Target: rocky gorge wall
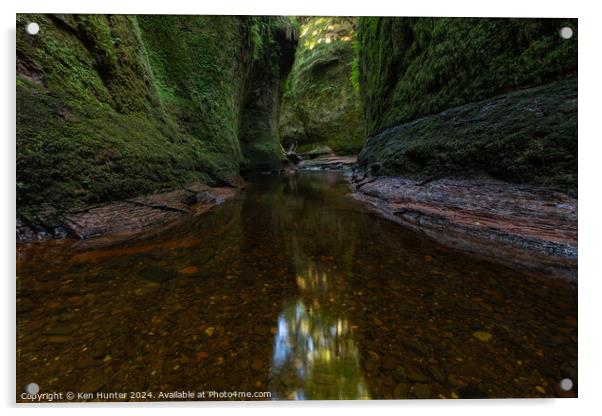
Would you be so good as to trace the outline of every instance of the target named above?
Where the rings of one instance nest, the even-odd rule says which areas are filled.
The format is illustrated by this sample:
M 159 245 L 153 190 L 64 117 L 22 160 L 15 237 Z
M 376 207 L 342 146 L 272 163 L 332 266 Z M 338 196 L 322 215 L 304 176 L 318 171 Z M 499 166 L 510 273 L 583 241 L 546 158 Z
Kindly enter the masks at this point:
M 291 20 L 285 17 L 205 16 L 47 15 L 20 15 L 17 20 L 17 216 L 25 221 L 49 218 L 68 210 L 178 187 L 193 182 L 216 184 L 232 183 L 241 170 L 278 165 L 281 159 L 278 145 L 277 110 L 281 84 L 292 64 L 297 34 Z M 41 25 L 39 34 L 32 36 L 25 33 L 24 25 L 31 20 Z
M 577 44 L 576 39 L 564 40 L 558 34 L 560 27 L 569 26 L 577 32 L 577 21 L 573 19 L 502 19 L 361 17 L 358 25 L 359 75 L 366 126 L 366 142 L 358 158 L 359 165 L 374 175 L 395 175 L 425 179 L 436 177 L 485 177 L 553 187 L 575 195 L 577 191 Z
M 296 52 L 294 65 L 287 79 L 282 101 L 282 108 L 280 118 L 280 135 L 285 147 L 296 144 L 301 152 L 311 150 L 319 146 L 327 146 L 339 154 L 357 154 L 361 149 L 364 139 L 364 123 L 357 77 L 357 51 L 354 42 L 357 18 L 347 17 L 301 17 L 299 44 Z
M 368 140 L 359 156 L 360 163 L 375 175 L 399 175 L 430 180 L 448 176 L 469 178 L 490 177 L 513 183 L 532 183 L 558 189 L 576 194 L 577 172 L 577 79 L 571 78 L 541 86 L 518 91 L 453 108 L 387 129 L 373 136 Z

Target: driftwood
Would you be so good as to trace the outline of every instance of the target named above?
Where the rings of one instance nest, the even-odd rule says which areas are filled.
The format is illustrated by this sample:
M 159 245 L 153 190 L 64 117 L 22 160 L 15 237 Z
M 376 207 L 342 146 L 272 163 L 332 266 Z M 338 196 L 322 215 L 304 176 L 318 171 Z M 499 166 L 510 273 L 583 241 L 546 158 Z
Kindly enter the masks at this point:
M 295 164 L 296 164 L 300 163 L 303 159 L 300 155 L 296 153 L 297 144 L 292 144 L 287 151 L 286 151 L 282 145 L 280 145 L 283 155 L 290 161 Z

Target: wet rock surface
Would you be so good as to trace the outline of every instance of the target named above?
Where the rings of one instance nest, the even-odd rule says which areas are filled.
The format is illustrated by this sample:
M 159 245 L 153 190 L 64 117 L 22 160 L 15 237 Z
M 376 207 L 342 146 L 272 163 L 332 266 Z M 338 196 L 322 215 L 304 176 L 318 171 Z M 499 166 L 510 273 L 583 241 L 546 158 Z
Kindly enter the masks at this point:
M 425 233 L 440 243 L 512 265 L 534 270 L 543 270 L 552 275 L 573 279 L 577 279 L 577 257 L 578 253 L 577 232 L 577 199 L 563 193 L 526 185 L 516 185 L 490 180 L 435 179 L 420 181 L 397 177 L 370 177 L 357 172 L 349 176 L 354 190 L 353 197 L 365 203 L 387 218 Z
M 345 171 L 351 169 L 357 160 L 357 156 L 339 156 L 333 153 L 327 153 L 325 154 L 320 154 L 313 158 L 306 158 L 298 165 L 300 170 L 315 171 Z
M 186 216 L 166 226 L 131 236 L 103 237 L 81 241 L 65 239 L 19 246 L 17 264 L 17 392 L 31 382 L 39 383 L 41 391 L 95 391 L 106 392 L 198 390 L 270 391 L 273 399 L 395 398 L 574 397 L 577 391 L 577 283 L 549 277 L 546 273 L 527 273 L 452 250 L 399 225 L 375 216 L 347 196 L 348 189 L 342 175 L 329 172 L 307 172 L 285 177 L 257 178 L 242 195 L 203 216 Z M 576 385 L 569 393 L 557 388 L 561 379 L 570 377 Z M 169 279 L 147 277 L 169 275 Z
M 235 196 L 240 189 L 240 182 L 235 182 L 236 187 L 210 187 L 201 183 L 193 183 L 183 188 L 172 191 L 143 196 L 124 201 L 120 201 L 73 211 L 62 214 L 52 211 L 45 213 L 30 223 L 20 219 L 17 223 L 17 242 L 29 242 L 43 240 L 50 238 L 63 238 L 68 236 L 83 239 L 107 234 L 139 232 L 147 228 L 165 223 L 187 214 L 203 213 L 213 206 L 218 205 Z

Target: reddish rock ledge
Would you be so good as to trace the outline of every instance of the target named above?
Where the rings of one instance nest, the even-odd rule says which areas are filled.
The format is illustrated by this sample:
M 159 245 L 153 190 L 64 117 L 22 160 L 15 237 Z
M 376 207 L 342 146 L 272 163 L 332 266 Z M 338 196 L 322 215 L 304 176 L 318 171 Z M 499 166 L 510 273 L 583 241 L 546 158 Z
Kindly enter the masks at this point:
M 69 211 L 65 213 L 58 213 L 51 209 L 47 209 L 33 221 L 17 220 L 17 243 L 47 240 L 53 238 L 71 237 L 82 239 L 118 233 L 133 233 L 142 231 L 154 226 L 167 223 L 184 215 L 200 214 L 221 203 L 237 195 L 243 183 L 239 181 L 231 187 L 210 187 L 201 183 L 193 183 L 179 189 L 137 197 L 129 200 L 119 201 Z
M 333 153 L 328 155 L 321 156 L 312 160 L 304 160 L 299 164 L 299 168 L 305 170 L 343 170 L 351 168 L 357 161 L 357 156 L 338 156 Z
M 573 280 L 577 280 L 577 199 L 562 193 L 527 185 L 516 185 L 488 180 L 439 179 L 430 181 L 418 181 L 396 177 L 385 177 L 359 178 L 354 174 L 350 178 L 354 198 L 361 201 L 384 217 L 424 233 L 442 244 L 502 263 Z

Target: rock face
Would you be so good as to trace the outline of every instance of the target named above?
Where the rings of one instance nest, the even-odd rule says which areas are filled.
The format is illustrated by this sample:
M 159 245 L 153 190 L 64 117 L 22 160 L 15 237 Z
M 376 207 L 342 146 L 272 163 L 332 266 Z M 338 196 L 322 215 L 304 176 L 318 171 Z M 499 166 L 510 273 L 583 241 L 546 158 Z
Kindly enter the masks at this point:
M 562 26 L 569 26 L 577 30 L 577 20 L 565 19 L 365 18 L 359 20 L 358 37 L 360 60 L 360 82 L 368 136 L 359 162 L 365 165 L 382 163 L 384 169 L 380 174 L 408 175 L 414 177 L 435 175 L 458 176 L 489 176 L 513 182 L 557 186 L 575 194 L 577 185 L 577 83 L 575 78 L 559 83 L 555 81 L 575 76 L 577 67 L 577 39 L 564 40 L 557 33 Z
M 357 77 L 357 54 L 353 43 L 357 19 L 345 17 L 309 17 L 301 19 L 300 38 L 293 67 L 287 79 L 280 117 L 280 134 L 285 147 L 297 143 L 300 151 L 306 151 L 320 145 L 327 145 L 338 154 L 357 154 L 361 148 L 364 137 L 363 117 Z
M 263 164 L 274 165 L 279 161 L 276 118 L 280 83 L 292 65 L 297 35 L 289 18 L 251 16 L 17 15 L 17 197 L 18 217 L 33 222 L 44 206 L 59 212 L 181 187 L 191 181 L 217 185 L 238 174 L 241 169 Z M 24 26 L 29 21 L 37 22 L 41 29 L 38 36 L 25 34 Z M 249 140 L 259 129 L 262 134 Z
M 282 157 L 279 142 L 278 121 L 279 107 L 281 96 L 281 87 L 294 62 L 297 35 L 297 31 L 287 18 L 282 17 L 279 24 L 277 32 L 269 25 L 265 23 L 257 28 L 260 38 L 270 40 L 253 50 L 253 60 L 264 63 L 253 65 L 250 75 L 250 85 L 245 93 L 239 137 L 240 144 L 245 158 L 242 168 L 245 171 L 272 171 L 282 167 Z
M 504 19 L 363 17 L 359 19 L 358 34 L 361 90 L 368 136 L 357 160 L 362 172 L 355 175 L 355 197 L 369 204 L 386 217 L 422 231 L 444 244 L 513 265 L 518 265 L 576 279 L 577 263 L 577 39 L 564 40 L 559 35 L 559 28 L 569 25 L 576 33 L 577 21 L 570 19 Z
M 300 155 L 304 158 L 298 165 L 301 170 L 318 170 L 341 171 L 348 171 L 357 163 L 357 156 L 339 156 L 330 151 L 328 153 L 329 148 L 326 147 L 322 148 L 317 148 L 316 150 Z
M 305 160 L 301 166 L 301 169 L 306 170 L 314 170 L 345 171 L 350 169 L 356 163 L 357 159 L 355 156 L 346 156 L 328 155 L 326 156 L 320 157 L 312 160 L 306 161 Z
M 131 199 L 88 207 L 84 209 L 61 212 L 50 210 L 39 213 L 34 221 L 17 220 L 17 242 L 29 242 L 67 236 L 83 239 L 109 234 L 138 232 L 153 226 L 165 223 L 186 214 L 199 214 L 235 196 L 238 192 L 238 188 L 229 187 L 213 188 L 201 183 L 192 183 L 187 186 L 177 190 L 138 197 Z
M 577 199 L 562 193 L 525 185 L 515 185 L 487 180 L 443 179 L 423 182 L 395 177 L 374 177 L 370 178 L 355 178 L 354 187 L 356 191 L 354 197 L 368 204 L 387 218 L 425 233 L 442 244 L 511 265 L 539 271 L 544 270 L 552 275 L 572 279 L 577 279 Z
M 453 107 L 491 97 L 508 91 L 546 83 L 577 72 L 577 47 L 576 36 L 568 42 L 559 36 L 559 29 L 567 25 L 577 33 L 577 19 L 522 19 L 375 17 L 361 17 L 358 26 L 358 39 L 360 58 L 360 81 L 367 128 L 367 136 L 372 136 L 387 128 Z
M 449 109 L 443 112 L 393 127 L 367 139 L 364 147 L 358 158 L 359 163 L 365 170 L 377 175 L 397 175 L 422 179 L 447 176 L 464 177 L 490 177 L 516 183 L 528 183 L 557 188 L 574 195 L 577 193 L 577 79 L 572 78 L 543 86 L 519 91 Z

